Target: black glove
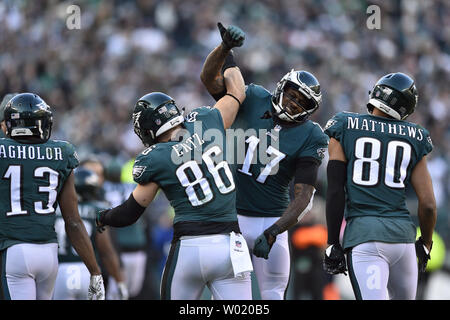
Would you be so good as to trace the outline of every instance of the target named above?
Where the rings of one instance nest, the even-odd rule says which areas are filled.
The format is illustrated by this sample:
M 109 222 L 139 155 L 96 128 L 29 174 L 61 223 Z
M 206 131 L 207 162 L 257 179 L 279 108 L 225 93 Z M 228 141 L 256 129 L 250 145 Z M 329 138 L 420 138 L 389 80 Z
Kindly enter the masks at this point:
M 333 275 L 335 274 L 344 273 L 344 275 L 348 275 L 346 273 L 347 270 L 346 265 L 345 254 L 343 249 L 340 244 L 335 244 L 330 246 L 326 249 L 323 263 L 323 267 L 326 272 Z
M 428 250 L 421 236 L 419 238 L 415 243 L 416 253 L 418 260 L 418 266 L 419 272 L 425 272 L 428 260 L 430 259 L 430 254 L 432 247 L 432 243 L 430 249 L 431 250 Z
M 99 233 L 101 233 L 106 229 L 104 224 L 101 222 L 104 215 L 111 210 L 110 208 L 108 209 L 102 210 L 97 212 L 95 221 L 96 225 L 96 228 Z
M 219 29 L 222 38 L 222 42 L 225 48 L 230 49 L 234 48 L 235 47 L 241 47 L 244 42 L 245 38 L 245 34 L 239 27 L 235 26 L 230 26 L 226 29 L 220 22 L 217 25 Z

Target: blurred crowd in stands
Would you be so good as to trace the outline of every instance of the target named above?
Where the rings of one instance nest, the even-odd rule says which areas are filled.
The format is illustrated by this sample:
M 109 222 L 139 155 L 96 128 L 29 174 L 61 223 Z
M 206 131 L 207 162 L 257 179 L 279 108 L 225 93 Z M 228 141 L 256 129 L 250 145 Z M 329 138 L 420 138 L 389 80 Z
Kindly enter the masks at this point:
M 52 138 L 68 140 L 76 146 L 80 157 L 96 156 L 107 165 L 111 162 L 124 164 L 142 150 L 143 146 L 132 130 L 131 112 L 138 98 L 151 91 L 167 92 L 186 110 L 215 103 L 200 82 L 199 76 L 205 57 L 221 40 L 216 24 L 220 20 L 224 25 L 235 24 L 247 33 L 243 47 L 235 49 L 236 59 L 247 83 L 257 83 L 272 91 L 282 76 L 291 68 L 311 71 L 321 83 L 323 103 L 312 119 L 323 126 L 332 115 L 340 111 L 366 112 L 368 93 L 378 78 L 387 73 L 400 71 L 411 75 L 416 81 L 420 98 L 416 111 L 408 120 L 422 125 L 430 131 L 435 148 L 428 160 L 438 205 L 438 223 L 436 228 L 450 249 L 450 169 L 450 34 L 450 2 L 446 0 L 348 1 L 320 0 L 262 0 L 258 1 L 242 0 L 172 0 L 168 1 L 150 0 L 124 1 L 77 0 L 69 1 L 45 0 L 2 0 L 0 6 L 0 96 L 13 92 L 36 92 L 54 109 L 54 124 Z M 66 10 L 70 5 L 78 5 L 81 15 L 80 29 L 68 29 L 66 22 L 71 13 Z M 366 24 L 370 14 L 365 11 L 373 4 L 380 8 L 380 29 L 369 29 Z M 318 199 L 324 196 L 326 162 L 321 171 L 322 188 L 318 190 Z M 316 213 L 317 223 L 324 223 L 324 212 Z M 414 215 L 415 202 L 411 206 Z

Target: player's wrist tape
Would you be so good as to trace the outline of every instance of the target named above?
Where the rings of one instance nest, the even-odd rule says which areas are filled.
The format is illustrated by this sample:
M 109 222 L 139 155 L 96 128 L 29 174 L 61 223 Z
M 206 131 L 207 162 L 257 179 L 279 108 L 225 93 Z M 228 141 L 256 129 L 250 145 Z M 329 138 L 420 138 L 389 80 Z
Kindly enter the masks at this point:
M 419 240 L 422 245 L 424 249 L 424 251 L 429 257 L 430 255 L 430 253 L 433 245 L 433 241 L 431 241 L 430 249 L 429 251 L 425 243 L 425 242 L 422 237 L 421 235 L 418 240 Z
M 267 239 L 268 235 L 274 236 L 272 237 L 276 238 L 279 233 L 281 233 L 281 228 L 276 224 L 274 224 L 268 228 L 264 231 L 264 235 L 265 235 Z
M 240 108 L 241 104 L 240 100 L 233 95 L 229 93 L 224 94 L 227 95 L 233 98 L 238 102 Z
M 226 57 L 223 65 L 221 71 L 223 75 L 225 71 L 225 70 L 232 67 L 236 67 L 237 65 L 234 59 L 234 54 L 232 50 L 231 49 L 229 53 Z
M 137 203 L 132 194 L 131 193 L 129 197 L 125 202 L 118 206 L 110 210 L 100 217 L 100 223 L 114 227 L 122 227 L 130 225 L 136 222 L 145 210 L 146 208 Z

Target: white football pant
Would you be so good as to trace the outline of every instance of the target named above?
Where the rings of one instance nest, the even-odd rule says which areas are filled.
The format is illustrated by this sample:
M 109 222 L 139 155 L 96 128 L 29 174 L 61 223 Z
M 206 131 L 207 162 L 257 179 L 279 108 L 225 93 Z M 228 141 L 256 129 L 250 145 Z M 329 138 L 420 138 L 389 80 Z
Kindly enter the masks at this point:
M 276 240 L 272 247 L 267 260 L 266 259 L 257 257 L 252 254 L 252 260 L 255 274 L 260 291 L 261 298 L 264 300 L 283 300 L 285 297 L 285 292 L 288 284 L 290 271 L 290 255 L 288 237 L 288 232 L 286 231 L 277 236 Z M 256 238 L 259 236 L 276 221 L 280 218 L 276 217 L 254 217 L 238 215 L 239 226 L 243 235 L 247 242 L 250 251 L 252 251 Z
M 2 286 L 1 284 L 2 296 L 5 299 L 18 300 L 50 300 L 52 297 L 58 269 L 58 258 L 57 253 L 58 247 L 57 243 L 40 244 L 24 243 L 20 243 L 12 246 L 1 252 L 1 264 L 0 266 Z
M 226 234 L 218 234 L 216 235 L 194 236 L 183 237 L 175 243 L 172 243 L 169 255 L 165 266 L 161 283 L 161 299 L 176 300 L 198 300 L 201 296 L 206 285 L 211 292 L 214 300 L 252 300 L 250 272 L 241 277 L 234 277 L 233 269 L 230 257 L 230 235 Z
M 369 300 L 384 300 L 389 299 L 414 300 L 416 296 L 418 276 L 418 270 L 415 247 L 414 243 L 396 243 L 374 242 L 367 242 L 353 247 L 347 255 L 347 261 L 350 278 L 356 299 Z

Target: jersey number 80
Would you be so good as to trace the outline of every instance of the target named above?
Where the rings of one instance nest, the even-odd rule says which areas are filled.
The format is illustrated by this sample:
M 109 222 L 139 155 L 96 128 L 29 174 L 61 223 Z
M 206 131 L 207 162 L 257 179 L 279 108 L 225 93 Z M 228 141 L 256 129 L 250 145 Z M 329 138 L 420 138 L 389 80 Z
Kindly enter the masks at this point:
M 355 184 L 365 186 L 374 186 L 379 183 L 381 171 L 380 167 L 382 156 L 382 144 L 378 139 L 366 137 L 361 137 L 356 140 L 355 145 L 355 159 L 353 166 L 352 180 Z M 384 166 L 384 184 L 389 187 L 394 188 L 405 188 L 404 182 L 407 174 L 407 169 L 411 160 L 411 145 L 405 142 L 396 140 L 392 140 L 387 144 L 385 161 Z

